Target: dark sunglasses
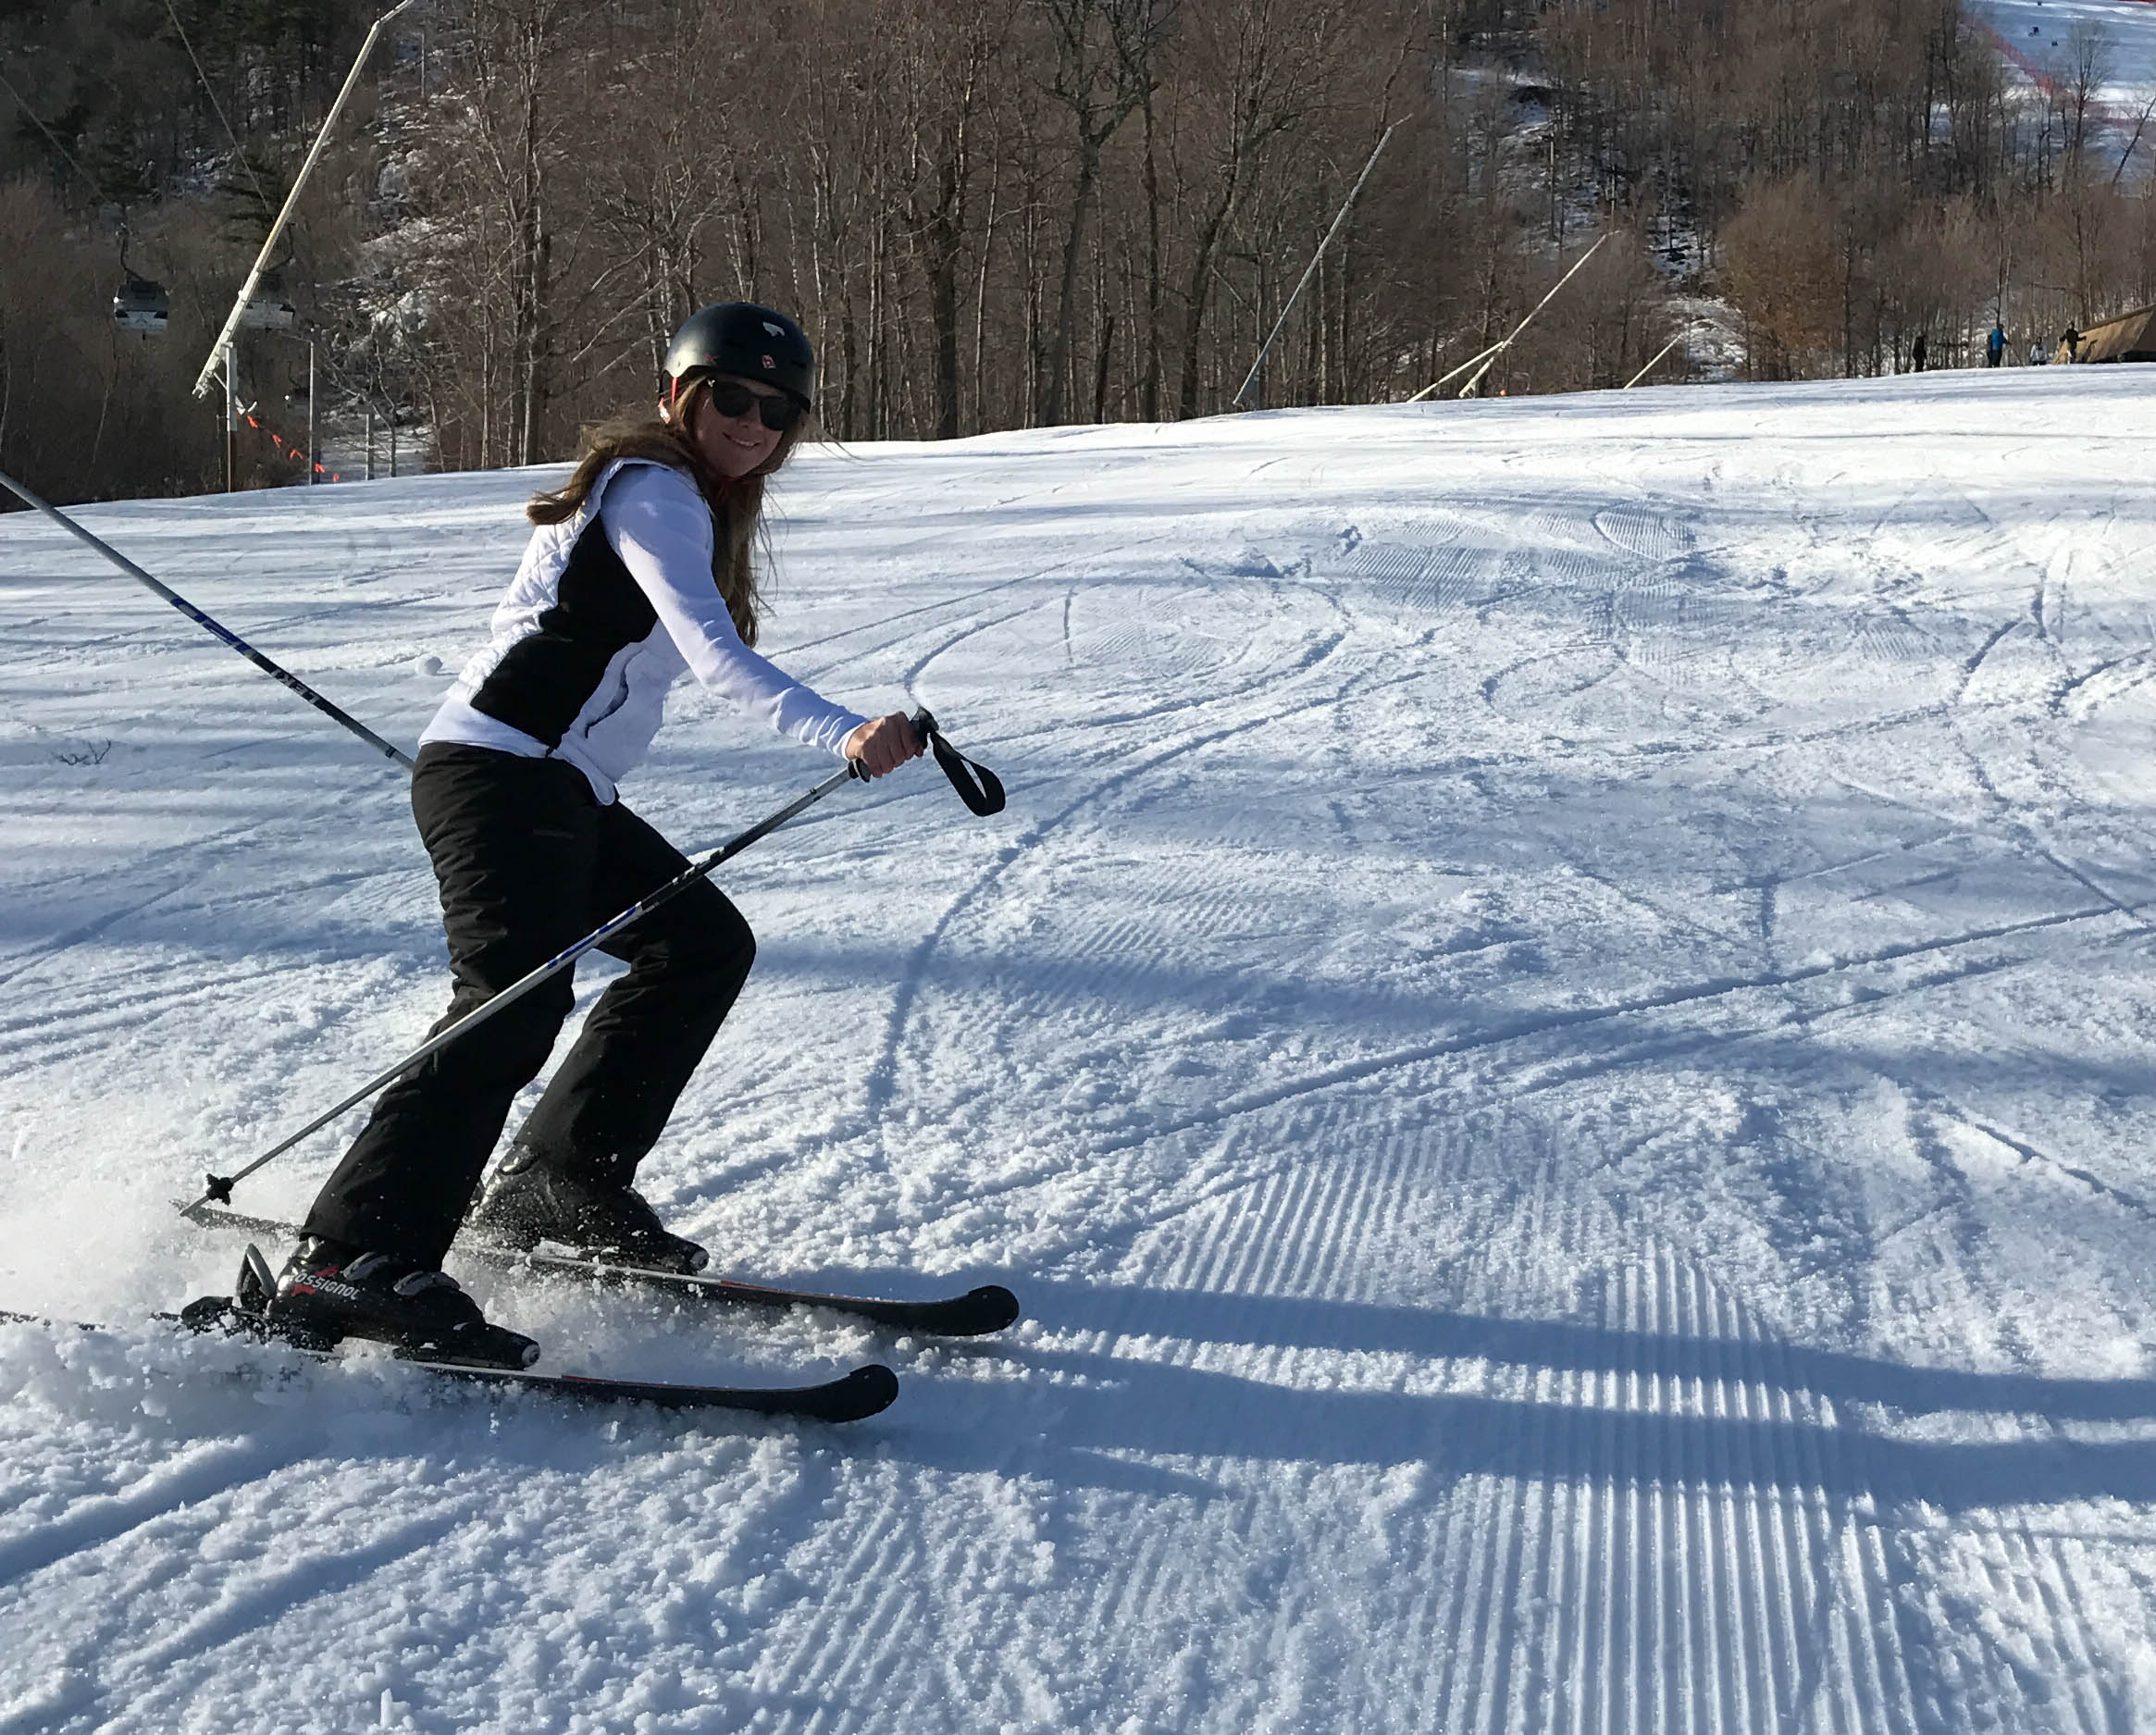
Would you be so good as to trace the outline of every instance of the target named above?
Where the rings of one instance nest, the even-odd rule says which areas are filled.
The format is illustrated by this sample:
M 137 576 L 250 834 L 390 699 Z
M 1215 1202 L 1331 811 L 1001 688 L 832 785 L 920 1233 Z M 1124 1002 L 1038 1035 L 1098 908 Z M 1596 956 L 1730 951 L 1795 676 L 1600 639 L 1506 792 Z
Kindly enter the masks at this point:
M 803 415 L 803 405 L 788 395 L 762 393 L 737 380 L 712 380 L 708 389 L 709 401 L 719 414 L 729 418 L 743 416 L 753 406 L 764 428 L 783 432 L 794 427 Z

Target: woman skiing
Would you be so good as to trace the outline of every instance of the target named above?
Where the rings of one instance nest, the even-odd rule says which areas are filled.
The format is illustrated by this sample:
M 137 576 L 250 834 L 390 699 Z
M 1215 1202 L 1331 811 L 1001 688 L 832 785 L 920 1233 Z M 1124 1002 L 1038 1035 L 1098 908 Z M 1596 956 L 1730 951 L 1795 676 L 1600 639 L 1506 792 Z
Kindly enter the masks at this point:
M 607 424 L 562 490 L 535 497 L 527 510 L 536 527 L 484 648 L 472 658 L 420 739 L 411 799 L 439 883 L 455 989 L 440 1029 L 686 868 L 687 859 L 616 799 L 616 782 L 642 759 L 660 723 L 665 692 L 683 672 L 779 731 L 885 775 L 923 750 L 902 713 L 870 721 L 823 698 L 755 654 L 760 599 L 752 558 L 766 478 L 787 461 L 814 404 L 814 353 L 798 324 L 766 306 L 733 302 L 702 308 L 671 340 L 658 418 Z M 276 1330 L 325 1343 L 360 1335 L 437 1356 L 529 1365 L 538 1345 L 492 1324 L 440 1268 L 519 1090 L 539 1072 L 574 1002 L 566 971 L 394 1082 L 316 1199 L 267 1309 Z M 719 889 L 701 879 L 604 945 L 630 968 L 605 991 L 480 1199 L 473 1227 L 516 1248 L 547 1241 L 614 1260 L 679 1272 L 702 1269 L 705 1250 L 666 1230 L 631 1181 L 745 982 L 755 950 L 750 927 Z

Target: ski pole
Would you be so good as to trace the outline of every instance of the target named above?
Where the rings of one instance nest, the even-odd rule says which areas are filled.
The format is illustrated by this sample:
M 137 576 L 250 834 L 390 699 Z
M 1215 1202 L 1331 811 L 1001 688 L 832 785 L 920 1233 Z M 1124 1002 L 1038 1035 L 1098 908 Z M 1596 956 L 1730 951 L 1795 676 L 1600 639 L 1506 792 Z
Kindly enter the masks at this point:
M 0 484 L 195 622 L 314 707 L 406 769 L 412 769 L 414 761 L 303 681 L 263 654 L 71 518 L 4 472 L 0 472 Z
M 570 966 L 584 955 L 755 841 L 851 779 L 867 775 L 856 761 L 703 859 L 479 1005 L 229 1177 L 207 1174 L 205 1195 L 181 1209 L 183 1217 L 205 1203 L 229 1203 L 234 1185 L 418 1064 Z
M 235 1185 L 416 1065 L 521 998 L 608 939 L 849 781 L 868 778 L 860 762 L 851 762 L 799 798 L 697 861 L 675 877 L 474 1009 L 229 1177 L 207 1174 L 205 1194 L 180 1209 L 184 1217 L 208 1203 L 229 1204 Z M 993 774 L 955 751 L 942 737 L 933 714 L 922 708 L 909 721 L 970 809 L 983 816 L 1001 810 L 1005 792 Z M 970 788 L 962 775 L 967 771 L 979 779 Z

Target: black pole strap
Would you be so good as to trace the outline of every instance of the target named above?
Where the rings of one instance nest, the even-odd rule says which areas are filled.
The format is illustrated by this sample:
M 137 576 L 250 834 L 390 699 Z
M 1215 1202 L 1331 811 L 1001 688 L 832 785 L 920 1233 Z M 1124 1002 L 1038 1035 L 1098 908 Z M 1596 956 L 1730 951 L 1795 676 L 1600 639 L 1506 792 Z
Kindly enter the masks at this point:
M 994 773 L 954 749 L 943 736 L 933 714 L 924 708 L 917 711 L 910 721 L 916 731 L 928 744 L 938 764 L 965 805 L 975 816 L 987 817 L 1004 810 L 1006 802 L 1005 788 Z

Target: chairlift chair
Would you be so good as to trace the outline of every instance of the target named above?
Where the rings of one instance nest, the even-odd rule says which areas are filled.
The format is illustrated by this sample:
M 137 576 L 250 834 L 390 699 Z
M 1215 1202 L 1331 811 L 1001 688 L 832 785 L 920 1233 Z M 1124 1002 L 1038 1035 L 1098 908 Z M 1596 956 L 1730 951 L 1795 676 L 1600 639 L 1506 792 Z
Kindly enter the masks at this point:
M 113 298 L 112 314 L 117 329 L 150 337 L 162 337 L 167 334 L 169 320 L 169 296 L 162 283 L 135 275 L 127 255 L 129 230 L 123 217 L 116 237 L 124 282 Z
M 254 329 L 290 329 L 297 321 L 297 311 L 291 304 L 274 291 L 262 291 L 256 293 L 247 304 L 240 320 L 243 328 Z
M 112 316 L 118 330 L 159 338 L 167 334 L 169 323 L 169 295 L 161 283 L 129 274 L 112 302 Z
M 297 310 L 286 297 L 283 288 L 283 267 L 290 260 L 289 251 L 285 259 L 262 274 L 242 313 L 240 322 L 242 328 L 260 330 L 283 330 L 291 328 L 297 321 Z

